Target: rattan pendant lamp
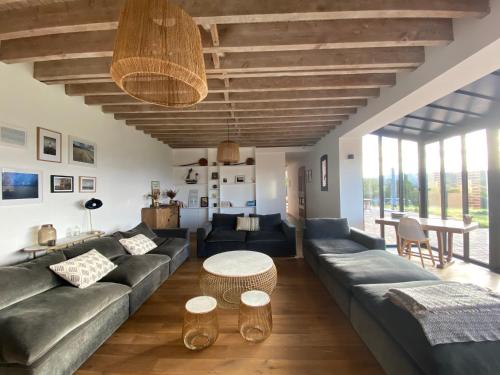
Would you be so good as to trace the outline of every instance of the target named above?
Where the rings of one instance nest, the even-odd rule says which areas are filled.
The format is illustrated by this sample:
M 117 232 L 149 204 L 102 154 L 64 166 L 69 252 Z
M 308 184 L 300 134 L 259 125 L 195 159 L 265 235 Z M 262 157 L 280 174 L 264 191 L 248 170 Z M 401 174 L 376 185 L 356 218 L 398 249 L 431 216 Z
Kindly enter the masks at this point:
M 228 123 L 227 132 L 227 140 L 220 143 L 217 148 L 217 161 L 226 164 L 235 163 L 239 163 L 240 157 L 239 144 L 229 140 L 229 125 Z
M 192 18 L 182 9 L 168 0 L 126 0 L 125 4 L 119 19 L 111 68 L 111 76 L 118 86 L 129 95 L 143 101 L 169 107 L 184 107 L 196 104 L 205 98 L 208 91 L 200 33 L 198 27 Z

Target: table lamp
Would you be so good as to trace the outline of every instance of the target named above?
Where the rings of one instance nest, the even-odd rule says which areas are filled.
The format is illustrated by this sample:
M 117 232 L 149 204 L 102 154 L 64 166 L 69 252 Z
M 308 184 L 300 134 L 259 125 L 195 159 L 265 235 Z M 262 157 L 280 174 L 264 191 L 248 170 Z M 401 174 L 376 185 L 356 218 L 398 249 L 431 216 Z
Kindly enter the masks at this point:
M 102 207 L 103 203 L 101 200 L 94 198 L 92 198 L 84 203 L 84 207 L 89 210 L 90 229 L 90 233 L 93 234 L 94 232 L 92 226 L 92 211 L 101 207 Z

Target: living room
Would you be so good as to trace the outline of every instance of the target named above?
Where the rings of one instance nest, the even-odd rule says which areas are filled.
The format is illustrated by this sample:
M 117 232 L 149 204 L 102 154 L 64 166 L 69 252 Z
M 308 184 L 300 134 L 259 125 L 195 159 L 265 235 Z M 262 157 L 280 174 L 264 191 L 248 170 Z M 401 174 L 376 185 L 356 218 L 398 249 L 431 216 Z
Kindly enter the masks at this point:
M 493 0 L 395 1 L 360 1 L 212 2 L 152 0 L 0 0 L 0 161 L 2 188 L 0 212 L 0 374 L 327 374 L 498 374 L 500 342 L 500 218 L 499 102 L 500 98 L 500 2 Z

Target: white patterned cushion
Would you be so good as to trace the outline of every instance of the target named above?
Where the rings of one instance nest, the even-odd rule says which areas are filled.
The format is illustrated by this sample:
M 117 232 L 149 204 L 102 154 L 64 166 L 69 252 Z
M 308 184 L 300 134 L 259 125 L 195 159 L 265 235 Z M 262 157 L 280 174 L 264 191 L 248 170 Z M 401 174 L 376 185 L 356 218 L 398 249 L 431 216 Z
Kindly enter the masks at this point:
M 239 231 L 259 231 L 260 229 L 259 218 L 257 217 L 237 217 L 237 226 L 236 230 Z
M 125 238 L 118 240 L 131 255 L 141 255 L 146 253 L 156 248 L 157 247 L 156 243 L 141 233 L 137 235 L 130 238 Z
M 86 253 L 66 261 L 51 265 L 48 267 L 55 273 L 73 285 L 83 289 L 95 283 L 117 267 L 117 266 L 96 250 L 94 249 Z

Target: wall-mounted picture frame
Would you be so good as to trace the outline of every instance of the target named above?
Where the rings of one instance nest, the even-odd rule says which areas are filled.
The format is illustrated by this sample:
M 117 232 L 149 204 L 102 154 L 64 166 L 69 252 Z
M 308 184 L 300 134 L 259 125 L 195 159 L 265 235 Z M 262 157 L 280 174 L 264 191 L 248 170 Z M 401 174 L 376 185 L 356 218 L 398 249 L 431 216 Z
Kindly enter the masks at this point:
M 324 154 L 326 155 L 321 156 L 320 163 L 320 181 L 321 191 L 328 191 L 328 155 Z
M 241 184 L 245 183 L 245 176 L 243 175 L 239 175 L 235 176 L 235 183 L 237 184 Z
M 218 180 L 219 178 L 219 173 L 217 172 L 212 172 L 211 175 L 211 179 L 214 180 Z
M 2 168 L 0 181 L 1 185 L 0 205 L 11 205 L 34 204 L 42 202 L 42 172 L 33 170 L 27 170 L 6 168 Z
M 37 127 L 37 159 L 41 161 L 61 163 L 62 159 L 62 134 L 51 130 L 40 127 Z
M 200 207 L 208 207 L 208 197 L 201 197 L 200 200 Z
M 68 147 L 69 163 L 82 166 L 93 167 L 97 167 L 97 147 L 96 143 L 86 140 L 72 136 L 68 136 Z
M 19 148 L 27 148 L 27 139 L 28 137 L 27 130 L 22 128 L 12 126 L 4 123 L 0 123 L 0 146 L 5 146 Z
M 74 191 L 74 177 L 72 176 L 55 175 L 51 175 L 51 193 L 73 193 Z
M 83 176 L 79 176 L 79 192 L 82 193 L 96 193 L 96 177 Z
M 160 181 L 151 181 L 151 194 L 153 195 L 157 194 L 159 195 L 161 191 L 160 186 Z

